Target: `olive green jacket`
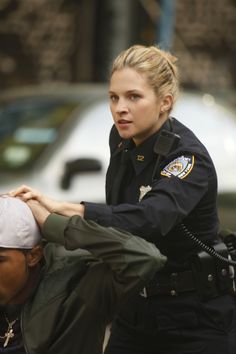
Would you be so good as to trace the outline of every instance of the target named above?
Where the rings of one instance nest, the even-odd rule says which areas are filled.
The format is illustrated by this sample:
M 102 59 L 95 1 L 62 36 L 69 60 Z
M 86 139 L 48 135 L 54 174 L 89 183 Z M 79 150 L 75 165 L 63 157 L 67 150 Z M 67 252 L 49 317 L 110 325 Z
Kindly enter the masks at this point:
M 30 354 L 98 354 L 102 353 L 103 340 L 106 327 L 119 307 L 133 295 L 138 293 L 147 281 L 164 265 L 166 258 L 160 254 L 157 248 L 143 239 L 115 229 L 102 227 L 91 221 L 86 221 L 77 216 L 69 218 L 57 215 L 52 213 L 46 221 L 43 228 L 43 235 L 49 243 L 45 250 L 46 266 L 39 283 L 29 301 L 25 304 L 22 314 L 22 333 L 26 352 Z M 55 257 L 52 251 L 53 243 L 58 243 L 64 245 L 66 249 L 71 250 L 80 248 L 88 251 L 94 256 L 83 256 L 75 255 L 64 257 Z

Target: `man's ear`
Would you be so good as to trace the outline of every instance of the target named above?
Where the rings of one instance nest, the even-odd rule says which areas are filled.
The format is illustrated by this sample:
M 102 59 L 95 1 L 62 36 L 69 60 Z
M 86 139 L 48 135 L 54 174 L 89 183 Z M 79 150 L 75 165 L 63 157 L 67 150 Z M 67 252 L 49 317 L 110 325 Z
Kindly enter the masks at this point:
M 43 256 L 43 247 L 40 245 L 38 245 L 34 247 L 28 252 L 27 251 L 26 257 L 27 263 L 29 267 L 33 267 L 37 265 L 39 263 Z

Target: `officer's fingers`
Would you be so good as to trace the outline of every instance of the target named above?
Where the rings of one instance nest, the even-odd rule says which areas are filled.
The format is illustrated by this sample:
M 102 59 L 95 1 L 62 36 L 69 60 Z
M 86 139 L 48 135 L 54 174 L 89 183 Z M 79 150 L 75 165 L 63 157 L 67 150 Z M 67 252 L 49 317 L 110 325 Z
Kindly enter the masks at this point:
M 22 194 L 23 193 L 25 193 L 33 190 L 32 188 L 26 185 L 22 185 L 16 188 L 17 189 L 12 190 L 7 193 L 8 194 L 13 197 L 15 197 Z
M 7 192 L 6 194 L 12 197 L 15 197 L 19 195 L 20 194 L 22 193 L 19 192 L 19 188 L 12 190 Z
M 26 202 L 30 200 L 31 199 L 39 200 L 38 199 L 38 198 L 37 194 L 33 191 L 28 191 L 30 192 L 25 192 L 18 195 L 17 194 L 17 198 L 19 196 L 22 200 Z

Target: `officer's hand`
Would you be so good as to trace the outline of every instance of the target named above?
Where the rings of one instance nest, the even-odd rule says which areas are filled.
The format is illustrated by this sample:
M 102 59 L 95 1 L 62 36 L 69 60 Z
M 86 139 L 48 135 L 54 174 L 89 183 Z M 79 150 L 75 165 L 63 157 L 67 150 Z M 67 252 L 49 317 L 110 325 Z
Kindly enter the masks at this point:
M 21 185 L 21 186 L 17 188 L 14 190 L 8 192 L 9 195 L 13 197 L 17 197 L 21 198 L 24 202 L 26 202 L 32 199 L 37 201 L 50 212 L 57 212 L 58 209 L 61 203 L 55 201 L 49 197 L 43 194 L 39 191 L 26 185 Z

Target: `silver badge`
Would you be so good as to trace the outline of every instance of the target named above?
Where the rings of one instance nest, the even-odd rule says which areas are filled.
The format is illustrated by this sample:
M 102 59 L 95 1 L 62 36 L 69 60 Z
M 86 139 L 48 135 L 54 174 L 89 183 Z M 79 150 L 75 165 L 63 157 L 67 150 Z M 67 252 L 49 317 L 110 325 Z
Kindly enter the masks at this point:
M 139 201 L 140 202 L 147 193 L 152 190 L 152 187 L 148 185 L 146 186 L 140 186 L 140 190 Z

